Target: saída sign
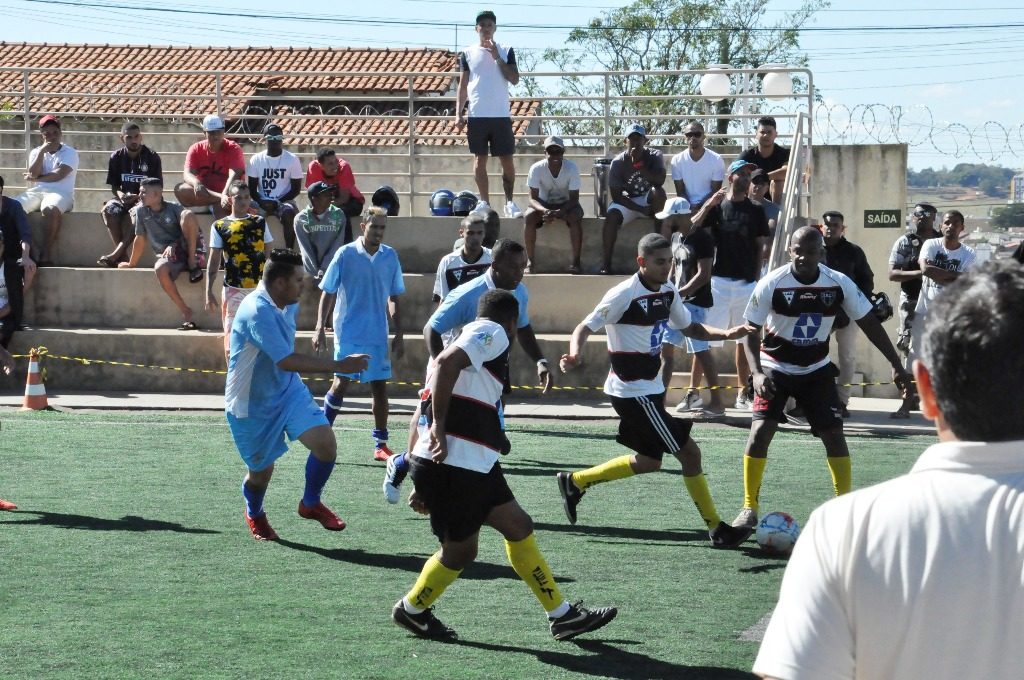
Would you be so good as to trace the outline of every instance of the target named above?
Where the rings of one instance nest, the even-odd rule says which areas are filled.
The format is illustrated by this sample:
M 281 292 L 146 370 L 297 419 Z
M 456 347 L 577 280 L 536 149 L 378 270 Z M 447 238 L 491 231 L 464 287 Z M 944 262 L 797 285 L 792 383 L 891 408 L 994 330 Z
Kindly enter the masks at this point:
M 863 226 L 867 228 L 898 228 L 902 226 L 901 212 L 898 208 L 891 210 L 865 210 Z

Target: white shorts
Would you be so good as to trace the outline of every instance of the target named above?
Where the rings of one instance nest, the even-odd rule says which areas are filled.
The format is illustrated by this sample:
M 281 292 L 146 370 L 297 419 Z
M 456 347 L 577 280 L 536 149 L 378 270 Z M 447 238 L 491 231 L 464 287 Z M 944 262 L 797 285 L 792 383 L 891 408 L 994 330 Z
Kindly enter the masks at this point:
M 73 208 L 74 202 L 73 198 L 54 192 L 34 187 L 14 197 L 22 206 L 26 213 L 39 212 L 47 208 L 56 207 L 62 214 L 70 212 Z
M 713 300 L 713 306 L 707 311 L 706 324 L 710 326 L 725 329 L 744 324 L 744 312 L 754 290 L 756 282 L 748 282 L 744 280 L 712 276 L 711 285 Z M 709 344 L 713 347 L 723 347 L 724 341 L 714 341 Z M 741 343 L 746 341 L 742 338 L 733 342 Z
M 238 288 L 230 286 L 224 286 L 222 292 L 222 303 L 221 308 L 222 326 L 224 333 L 224 346 L 226 351 L 230 349 L 230 340 L 232 324 L 241 303 L 249 294 L 256 290 L 256 288 Z
M 622 226 L 626 225 L 638 218 L 648 217 L 644 213 L 633 210 L 613 201 L 606 210 L 610 213 L 613 209 L 619 211 L 622 216 Z M 646 196 L 630 197 L 635 204 L 646 207 L 648 204 L 648 198 Z

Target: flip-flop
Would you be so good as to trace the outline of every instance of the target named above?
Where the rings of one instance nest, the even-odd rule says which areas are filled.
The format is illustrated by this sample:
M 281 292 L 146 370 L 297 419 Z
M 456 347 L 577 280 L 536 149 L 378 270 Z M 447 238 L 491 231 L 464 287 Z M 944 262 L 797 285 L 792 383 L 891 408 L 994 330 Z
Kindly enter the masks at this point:
M 192 321 L 184 321 L 176 330 L 186 331 L 191 330 L 198 330 L 198 327 L 196 323 Z
M 201 268 L 197 266 L 189 269 L 189 282 L 194 284 L 199 282 L 203 280 L 204 271 Z
M 577 265 L 571 265 L 568 269 L 568 273 L 572 275 L 577 275 L 581 273 L 581 268 Z

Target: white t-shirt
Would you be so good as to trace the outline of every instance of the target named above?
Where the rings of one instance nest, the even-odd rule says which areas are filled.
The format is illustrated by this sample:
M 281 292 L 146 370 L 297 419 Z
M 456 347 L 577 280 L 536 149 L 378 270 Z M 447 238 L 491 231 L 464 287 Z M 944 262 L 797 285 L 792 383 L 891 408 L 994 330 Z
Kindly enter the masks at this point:
M 304 175 L 299 158 L 287 150 L 283 150 L 280 156 L 272 157 L 265 151 L 253 155 L 250 159 L 246 169 L 246 175 L 257 180 L 260 197 L 278 200 L 291 190 L 291 180 L 304 180 Z
M 685 183 L 686 197 L 692 205 L 703 203 L 712 191 L 712 182 L 723 182 L 725 169 L 722 157 L 711 149 L 705 149 L 702 157 L 697 162 L 691 159 L 690 150 L 687 149 L 673 156 L 671 163 L 671 176 L 673 180 L 681 180 Z
M 48 174 L 54 172 L 62 165 L 70 167 L 71 171 L 67 176 L 57 182 L 35 182 L 31 188 L 35 190 L 53 192 L 70 199 L 74 199 L 75 183 L 79 161 L 78 152 L 67 144 L 63 144 L 55 153 L 44 153 L 40 175 Z M 41 147 L 36 147 L 31 150 L 29 157 L 29 166 L 33 165 L 41 151 Z
M 921 248 L 919 260 L 922 264 L 926 262 L 930 265 L 936 266 L 944 270 L 962 273 L 974 264 L 976 257 L 975 251 L 969 246 L 961 244 L 959 248 L 952 250 L 947 249 L 942 238 L 936 238 L 925 241 Z M 928 277 L 923 277 L 922 289 L 917 301 L 916 312 L 920 316 L 926 314 L 930 303 L 941 293 L 945 286 Z
M 975 678 L 1021 678 L 1024 665 L 1024 491 L 1024 441 L 996 443 L 948 442 L 929 446 L 907 475 L 830 500 L 814 511 L 788 562 L 777 606 L 766 631 L 753 671 L 785 680 L 841 680 L 845 679 L 932 680 Z
M 561 204 L 569 201 L 569 191 L 579 191 L 581 187 L 580 173 L 576 163 L 566 159 L 562 161 L 562 165 L 557 178 L 551 174 L 546 158 L 533 164 L 528 171 L 527 186 L 532 189 L 536 188 L 542 201 L 549 202 L 553 204 Z
M 498 408 L 504 384 L 503 377 L 510 341 L 501 325 L 491 320 L 478 319 L 465 325 L 461 334 L 454 342 L 469 358 L 471 365 L 460 372 L 452 391 L 446 423 L 447 456 L 442 463 L 486 474 L 498 459 L 501 433 L 501 424 Z M 421 423 L 417 443 L 412 452 L 416 456 L 430 458 L 428 429 Z M 436 362 L 431 361 L 428 367 L 428 382 L 436 368 Z
M 477 44 L 465 48 L 460 57 L 460 70 L 469 72 L 468 91 L 468 117 L 506 118 L 510 117 L 510 105 L 508 82 L 502 74 L 490 51 Z M 497 45 L 501 60 L 508 64 L 516 64 L 513 48 Z

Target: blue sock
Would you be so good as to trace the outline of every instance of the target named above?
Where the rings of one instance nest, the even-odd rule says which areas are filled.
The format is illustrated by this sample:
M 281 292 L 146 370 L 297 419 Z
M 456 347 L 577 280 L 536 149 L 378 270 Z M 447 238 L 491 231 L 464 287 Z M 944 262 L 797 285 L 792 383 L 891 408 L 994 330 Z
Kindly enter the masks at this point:
M 245 500 L 247 513 L 250 518 L 255 518 L 264 514 L 263 503 L 266 492 L 266 489 L 258 490 L 251 488 L 243 480 L 242 490 L 243 496 Z
M 306 465 L 306 480 L 302 502 L 305 507 L 311 508 L 317 505 L 320 501 L 322 491 L 332 472 L 335 465 L 335 461 L 327 462 L 320 461 L 310 452 Z
M 324 397 L 323 411 L 329 423 L 333 426 L 334 422 L 342 407 L 343 403 L 343 397 L 339 397 L 333 396 L 331 392 L 328 391 Z
M 373 429 L 372 433 L 372 437 L 376 445 L 386 444 L 389 437 L 389 433 L 387 429 Z

